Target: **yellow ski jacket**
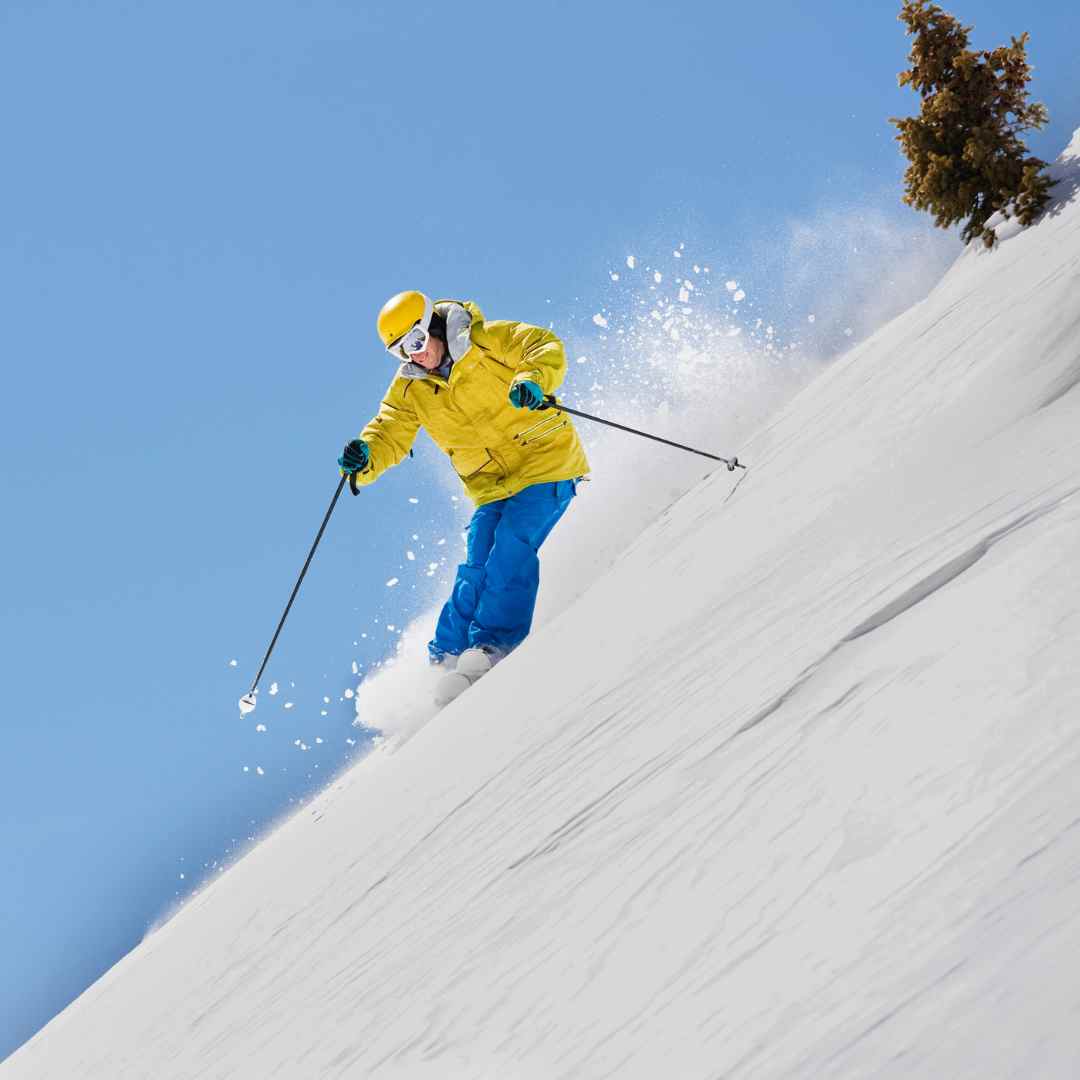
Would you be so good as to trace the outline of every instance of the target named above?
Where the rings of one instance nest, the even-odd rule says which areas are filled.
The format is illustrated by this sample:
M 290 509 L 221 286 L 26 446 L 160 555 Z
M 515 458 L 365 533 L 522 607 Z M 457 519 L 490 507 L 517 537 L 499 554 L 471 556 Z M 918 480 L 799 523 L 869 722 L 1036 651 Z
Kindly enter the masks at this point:
M 501 320 L 487 321 L 478 306 L 471 302 L 438 301 L 434 309 L 448 319 L 448 349 L 454 361 L 448 379 L 432 373 L 404 374 L 411 365 L 404 365 L 387 390 L 378 413 L 360 432 L 370 449 L 370 465 L 356 476 L 357 484 L 369 484 L 408 455 L 421 426 L 448 457 L 476 506 L 510 497 L 532 484 L 579 478 L 590 468 L 570 416 L 552 409 L 533 411 L 514 407 L 507 398 L 512 384 L 528 380 L 538 383 L 545 395 L 553 394 L 565 378 L 567 363 L 563 344 L 552 331 L 522 323 Z

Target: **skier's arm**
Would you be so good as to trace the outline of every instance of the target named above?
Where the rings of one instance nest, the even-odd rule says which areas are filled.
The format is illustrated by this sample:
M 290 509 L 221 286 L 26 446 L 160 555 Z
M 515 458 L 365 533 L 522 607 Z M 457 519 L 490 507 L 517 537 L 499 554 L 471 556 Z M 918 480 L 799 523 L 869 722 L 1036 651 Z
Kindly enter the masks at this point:
M 370 484 L 388 469 L 399 463 L 409 454 L 419 429 L 419 419 L 406 400 L 407 381 L 396 378 L 383 398 L 378 414 L 364 427 L 360 437 L 369 447 L 370 459 L 365 470 L 355 473 L 357 485 Z
M 511 385 L 527 381 L 536 382 L 545 394 L 553 394 L 562 383 L 566 373 L 567 365 L 565 350 L 562 342 L 552 331 L 523 323 L 499 320 L 484 323 L 484 335 L 488 340 L 488 346 L 498 359 L 515 370 Z

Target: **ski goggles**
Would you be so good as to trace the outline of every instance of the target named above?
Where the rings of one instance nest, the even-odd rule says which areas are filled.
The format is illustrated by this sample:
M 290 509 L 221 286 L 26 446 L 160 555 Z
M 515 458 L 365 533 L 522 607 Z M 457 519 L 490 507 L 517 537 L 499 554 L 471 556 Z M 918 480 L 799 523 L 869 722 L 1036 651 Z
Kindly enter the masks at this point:
M 430 337 L 429 330 L 417 323 L 404 334 L 387 346 L 387 351 L 393 356 L 407 361 L 413 355 L 423 352 L 427 347 Z

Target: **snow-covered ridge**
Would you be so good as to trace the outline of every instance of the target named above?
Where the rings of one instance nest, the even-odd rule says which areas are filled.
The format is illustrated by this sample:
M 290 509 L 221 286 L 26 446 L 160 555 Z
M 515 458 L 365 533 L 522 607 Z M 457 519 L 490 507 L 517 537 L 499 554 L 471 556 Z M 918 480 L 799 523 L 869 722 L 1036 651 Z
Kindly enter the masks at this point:
M 997 251 L 965 254 L 929 297 L 830 368 L 738 450 L 752 471 L 732 496 L 733 475 L 717 470 L 666 511 L 587 593 L 395 753 L 377 753 L 251 853 L 0 1068 L 0 1077 L 658 1077 L 1075 1076 L 1080 1056 L 1075 958 L 1080 941 L 1080 815 L 1075 795 L 1080 733 L 1080 208 L 1072 168 L 1080 153 L 1080 131 L 1062 161 L 1057 203 L 1035 228 L 1005 235 Z

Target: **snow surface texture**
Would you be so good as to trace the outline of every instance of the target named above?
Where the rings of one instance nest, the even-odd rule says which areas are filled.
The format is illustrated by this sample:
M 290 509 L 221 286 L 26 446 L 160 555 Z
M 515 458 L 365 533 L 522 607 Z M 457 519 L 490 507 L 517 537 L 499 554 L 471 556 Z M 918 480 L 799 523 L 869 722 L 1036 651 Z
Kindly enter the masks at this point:
M 1080 132 L 1060 165 L 1057 204 L 1034 229 L 1008 233 L 998 251 L 968 250 L 930 296 L 831 367 L 738 451 L 752 466 L 743 485 L 721 467 L 663 513 L 594 584 L 468 693 L 404 743 L 387 742 L 211 886 L 0 1068 L 2 1078 L 430 1077 L 434 1078 L 755 1077 L 1073 1077 L 1079 1074 L 1080 812 L 1074 793 L 1080 749 Z

